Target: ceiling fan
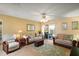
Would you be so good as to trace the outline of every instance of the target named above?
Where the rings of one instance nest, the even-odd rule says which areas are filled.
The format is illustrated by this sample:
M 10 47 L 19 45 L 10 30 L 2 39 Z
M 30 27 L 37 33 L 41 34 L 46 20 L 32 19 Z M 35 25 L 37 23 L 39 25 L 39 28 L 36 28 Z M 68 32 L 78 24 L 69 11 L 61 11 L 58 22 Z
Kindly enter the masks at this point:
M 51 19 L 53 19 L 59 16 L 57 16 L 57 15 L 45 12 L 33 12 L 33 15 L 36 16 L 41 17 L 40 20 L 41 18 L 40 22 L 44 22 L 44 23 Z
M 40 19 L 40 22 L 44 22 L 44 23 L 53 18 L 53 17 L 57 17 L 53 14 L 49 14 L 45 12 L 41 12 L 43 13 L 34 13 L 34 16 L 36 16 L 40 17 L 41 21 Z
M 41 22 L 45 22 L 44 23 L 48 21 L 47 18 L 47 17 L 46 13 L 42 13 L 41 15 L 42 17 Z

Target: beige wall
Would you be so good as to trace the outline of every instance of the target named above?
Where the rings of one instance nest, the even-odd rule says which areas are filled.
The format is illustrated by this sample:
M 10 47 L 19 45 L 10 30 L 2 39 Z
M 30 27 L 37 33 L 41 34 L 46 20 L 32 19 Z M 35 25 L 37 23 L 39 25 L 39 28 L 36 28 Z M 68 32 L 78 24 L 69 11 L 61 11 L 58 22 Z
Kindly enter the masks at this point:
M 30 35 L 28 34 L 34 35 L 34 33 L 36 33 L 41 30 L 41 25 L 42 27 L 43 23 L 40 24 L 39 22 L 31 21 L 32 20 L 23 19 L 15 17 L 3 15 L 0 15 L 0 20 L 4 21 L 3 22 L 3 35 L 6 34 L 14 34 L 18 33 L 19 30 L 22 30 L 23 31 L 23 35 L 24 34 Z M 65 33 L 66 34 L 78 34 L 79 32 L 79 30 L 72 30 L 72 21 L 79 21 L 79 17 L 75 17 L 73 20 L 70 16 L 70 18 L 63 19 L 59 19 L 48 21 L 50 22 L 44 23 L 49 25 L 52 24 L 56 24 L 56 27 L 55 34 Z M 35 31 L 27 31 L 27 24 L 31 24 L 35 25 Z M 62 27 L 62 23 L 64 23 L 65 21 L 68 25 L 68 29 L 67 30 L 63 30 Z
M 38 22 L 33 21 L 25 19 L 23 19 L 15 17 L 3 15 L 0 15 L 0 20 L 4 21 L 3 22 L 3 34 L 13 34 L 18 33 L 19 29 L 20 30 L 24 31 L 21 33 L 26 34 L 28 34 L 35 35 L 33 34 L 37 32 L 40 31 L 40 23 Z M 35 25 L 35 31 L 27 31 L 27 24 L 31 24 Z
M 60 19 L 52 20 L 46 23 L 46 24 L 50 25 L 51 24 L 55 24 L 56 25 L 55 34 L 62 34 L 60 33 L 69 34 L 79 34 L 79 30 L 72 30 L 72 21 L 79 21 L 79 17 L 74 17 L 74 19 L 71 18 L 73 17 L 71 17 L 64 19 Z M 63 30 L 62 27 L 62 25 L 64 22 L 68 24 L 68 29 L 67 30 Z

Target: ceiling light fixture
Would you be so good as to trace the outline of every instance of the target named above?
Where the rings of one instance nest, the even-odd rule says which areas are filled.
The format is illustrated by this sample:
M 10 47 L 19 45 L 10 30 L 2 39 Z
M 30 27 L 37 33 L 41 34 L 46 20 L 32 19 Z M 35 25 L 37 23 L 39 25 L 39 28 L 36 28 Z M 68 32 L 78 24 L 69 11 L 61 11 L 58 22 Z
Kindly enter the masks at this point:
M 47 19 L 46 13 L 42 13 L 42 17 L 41 22 L 45 23 L 45 22 L 49 21 Z

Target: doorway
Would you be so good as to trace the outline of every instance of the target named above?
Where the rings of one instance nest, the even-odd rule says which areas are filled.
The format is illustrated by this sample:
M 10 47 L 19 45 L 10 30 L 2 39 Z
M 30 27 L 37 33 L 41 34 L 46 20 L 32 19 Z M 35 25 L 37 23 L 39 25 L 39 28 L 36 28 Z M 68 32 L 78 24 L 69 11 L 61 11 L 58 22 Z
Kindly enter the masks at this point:
M 42 25 L 42 33 L 44 38 L 47 39 L 48 39 L 48 32 L 49 26 L 47 25 Z
M 42 25 L 42 32 L 45 38 L 48 39 L 52 39 L 52 37 L 55 33 L 55 28 L 56 28 L 55 24 L 51 24 L 49 25 Z
M 51 24 L 50 26 L 49 24 L 49 33 L 54 34 L 55 28 L 56 27 L 55 24 Z
M 49 24 L 49 39 L 52 39 L 53 35 L 54 37 L 55 31 L 55 26 L 56 28 L 55 24 L 51 24 L 50 26 Z

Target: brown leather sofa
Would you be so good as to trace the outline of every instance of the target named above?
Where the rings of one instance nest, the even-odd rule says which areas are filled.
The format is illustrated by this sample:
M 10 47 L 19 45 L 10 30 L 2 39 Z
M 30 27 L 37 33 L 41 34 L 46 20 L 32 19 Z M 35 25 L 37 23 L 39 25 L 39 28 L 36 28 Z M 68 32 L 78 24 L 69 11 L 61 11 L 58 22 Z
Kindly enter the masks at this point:
M 68 37 L 66 40 L 65 36 L 69 36 L 65 34 L 58 34 L 57 37 L 53 38 L 53 44 L 59 45 L 67 48 L 73 48 L 71 47 L 76 46 L 76 42 L 74 42 L 73 38 L 72 40 L 68 40 Z

